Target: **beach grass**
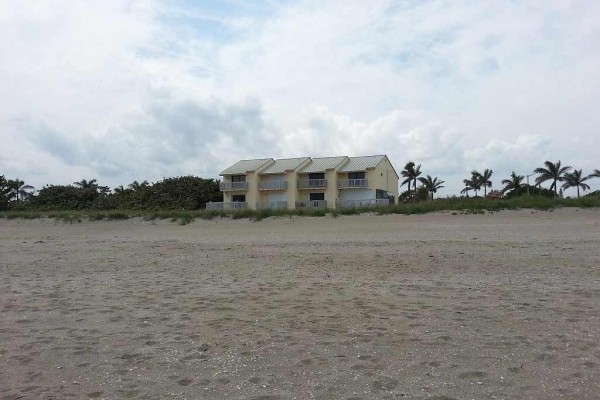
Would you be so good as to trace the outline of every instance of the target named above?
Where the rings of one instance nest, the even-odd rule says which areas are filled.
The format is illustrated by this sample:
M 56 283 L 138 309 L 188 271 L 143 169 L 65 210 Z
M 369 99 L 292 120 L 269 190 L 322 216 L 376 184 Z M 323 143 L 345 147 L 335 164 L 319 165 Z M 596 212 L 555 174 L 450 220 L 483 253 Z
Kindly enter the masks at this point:
M 99 221 L 122 220 L 139 217 L 148 220 L 170 220 L 185 226 L 196 219 L 211 220 L 217 218 L 246 219 L 257 221 L 271 217 L 287 217 L 298 216 L 319 217 L 330 216 L 335 218 L 346 215 L 356 215 L 366 213 L 374 213 L 378 215 L 395 214 L 408 215 L 438 212 L 454 212 L 464 214 L 477 214 L 506 210 L 531 209 L 548 211 L 563 207 L 594 208 L 600 208 L 600 197 L 590 196 L 579 198 L 556 199 L 536 196 L 523 196 L 518 197 L 499 199 L 487 199 L 479 197 L 463 198 L 447 198 L 377 207 L 325 209 L 305 209 L 287 210 L 283 209 L 237 210 L 98 210 L 32 210 L 4 211 L 0 212 L 0 218 L 11 219 L 26 219 L 49 218 L 71 223 L 85 220 L 92 221 Z

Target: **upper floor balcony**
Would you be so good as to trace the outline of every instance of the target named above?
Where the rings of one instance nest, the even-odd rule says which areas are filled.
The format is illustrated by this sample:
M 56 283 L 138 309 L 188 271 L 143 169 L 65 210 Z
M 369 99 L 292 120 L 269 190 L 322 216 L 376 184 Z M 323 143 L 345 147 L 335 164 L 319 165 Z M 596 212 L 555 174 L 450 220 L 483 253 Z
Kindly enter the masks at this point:
M 265 181 L 259 182 L 258 186 L 259 190 L 286 190 L 288 186 L 287 180 L 273 180 L 269 181 Z
M 220 191 L 240 191 L 247 190 L 248 188 L 248 182 L 221 182 L 220 181 L 219 186 Z
M 297 188 L 300 189 L 322 189 L 327 188 L 327 179 L 301 179 L 297 181 Z
M 338 189 L 342 189 L 363 188 L 368 188 L 368 180 L 366 179 L 338 179 L 337 184 Z

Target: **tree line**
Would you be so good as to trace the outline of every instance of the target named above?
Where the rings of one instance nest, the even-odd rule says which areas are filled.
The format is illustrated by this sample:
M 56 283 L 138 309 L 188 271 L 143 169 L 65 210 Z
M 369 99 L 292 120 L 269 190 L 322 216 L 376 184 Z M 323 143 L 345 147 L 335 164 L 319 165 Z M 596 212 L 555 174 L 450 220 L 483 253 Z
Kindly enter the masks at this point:
M 586 182 L 593 178 L 600 178 L 600 170 L 595 169 L 593 173 L 585 176 L 581 169 L 577 170 L 570 166 L 563 166 L 560 160 L 557 162 L 545 161 L 543 167 L 536 168 L 531 175 L 537 175 L 534 186 L 523 183 L 526 177 L 518 174 L 513 171 L 510 177 L 501 181 L 503 187 L 499 190 L 490 192 L 489 197 L 497 198 L 504 196 L 519 196 L 524 194 L 539 195 L 550 197 L 555 197 L 559 195 L 559 183 L 562 189 L 576 188 L 578 199 L 580 195 L 580 189 L 585 192 L 591 188 Z M 400 200 L 422 200 L 430 197 L 432 201 L 435 193 L 443 187 L 444 181 L 430 175 L 422 176 L 421 164 L 417 165 L 410 160 L 401 171 L 401 175 L 404 179 L 400 187 L 407 185 L 408 190 L 400 195 Z M 469 192 L 473 191 L 476 197 L 483 188 L 483 196 L 488 197 L 487 189 L 492 187 L 492 180 L 493 170 L 486 169 L 481 172 L 473 170 L 470 177 L 463 180 L 464 187 L 461 191 L 461 195 L 469 196 Z M 549 189 L 542 188 L 541 183 L 551 182 Z M 417 189 L 417 181 L 422 185 Z
M 0 210 L 84 210 L 88 209 L 103 210 L 196 210 L 205 208 L 206 202 L 217 202 L 223 199 L 218 180 L 189 176 L 167 178 L 154 183 L 133 181 L 127 187 L 119 186 L 113 189 L 99 184 L 96 179 L 87 180 L 83 179 L 70 185 L 46 185 L 37 192 L 32 186 L 19 179 L 7 179 L 0 174 Z M 586 182 L 594 178 L 600 178 L 600 170 L 596 169 L 589 175 L 584 175 L 581 169 L 577 170 L 570 166 L 563 166 L 561 161 L 555 162 L 546 161 L 543 166 L 534 170 L 532 175 L 537 175 L 534 186 L 523 183 L 526 176 L 517 174 L 513 171 L 509 177 L 500 181 L 503 186 L 500 190 L 488 192 L 488 188 L 492 188 L 492 169 L 486 169 L 481 172 L 473 170 L 470 177 L 463 180 L 464 186 L 460 193 L 468 198 L 470 191 L 477 197 L 482 189 L 484 197 L 495 198 L 527 194 L 554 197 L 559 196 L 559 189 L 577 188 L 577 198 L 581 191 L 587 191 L 591 187 Z M 439 189 L 444 188 L 445 181 L 429 175 L 422 176 L 421 166 L 409 161 L 401 172 L 403 179 L 401 186 L 407 185 L 407 190 L 398 197 L 400 201 L 432 200 Z M 550 182 L 549 188 L 542 188 L 541 183 Z
M 120 186 L 112 190 L 107 186 L 100 185 L 96 179 L 82 180 L 69 185 L 46 185 L 36 193 L 33 187 L 18 179 L 8 180 L 0 174 L 0 210 L 84 210 L 88 209 L 103 210 L 117 210 L 121 209 L 140 210 L 192 210 L 204 208 L 206 203 L 212 201 L 222 201 L 222 194 L 219 189 L 219 184 L 218 180 L 189 176 L 166 178 L 155 183 L 134 181 L 126 187 Z

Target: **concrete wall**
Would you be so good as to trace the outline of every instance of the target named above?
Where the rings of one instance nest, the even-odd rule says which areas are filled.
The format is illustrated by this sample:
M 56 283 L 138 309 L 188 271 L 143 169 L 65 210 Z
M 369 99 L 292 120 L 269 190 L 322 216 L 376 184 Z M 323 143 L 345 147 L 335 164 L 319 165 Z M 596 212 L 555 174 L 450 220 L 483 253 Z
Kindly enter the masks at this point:
M 246 192 L 246 201 L 248 205 L 248 208 L 253 209 L 257 209 L 257 202 L 260 201 L 260 194 L 258 188 L 258 181 L 259 177 L 255 172 L 251 172 L 246 174 L 246 180 L 248 183 L 248 189 Z

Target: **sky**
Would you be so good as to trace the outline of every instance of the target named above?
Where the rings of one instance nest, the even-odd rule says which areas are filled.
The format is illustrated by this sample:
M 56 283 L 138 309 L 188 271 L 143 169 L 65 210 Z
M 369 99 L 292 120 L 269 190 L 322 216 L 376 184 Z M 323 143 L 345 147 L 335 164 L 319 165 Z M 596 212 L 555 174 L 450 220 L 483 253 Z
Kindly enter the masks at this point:
M 447 181 L 440 196 L 458 194 L 471 170 L 493 169 L 493 190 L 513 171 L 526 176 L 547 159 L 583 169 L 585 175 L 600 167 L 600 2 L 592 0 L 496 1 L 449 0 L 359 1 L 125 0 L 1 0 L 0 13 L 0 175 L 20 178 L 39 189 L 48 184 L 67 184 L 84 179 L 97 179 L 100 184 L 116 187 L 137 180 L 158 181 L 165 177 L 188 175 L 217 178 L 219 172 L 240 159 L 387 154 L 398 173 L 409 160 L 421 165 L 424 173 Z M 594 190 L 600 189 L 600 178 L 589 182 Z

